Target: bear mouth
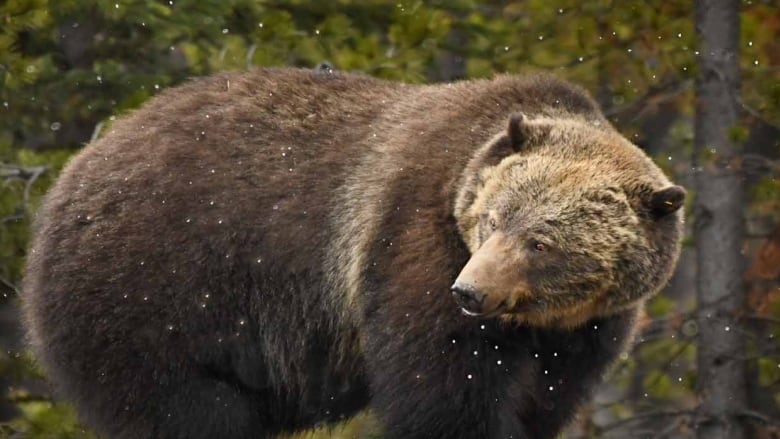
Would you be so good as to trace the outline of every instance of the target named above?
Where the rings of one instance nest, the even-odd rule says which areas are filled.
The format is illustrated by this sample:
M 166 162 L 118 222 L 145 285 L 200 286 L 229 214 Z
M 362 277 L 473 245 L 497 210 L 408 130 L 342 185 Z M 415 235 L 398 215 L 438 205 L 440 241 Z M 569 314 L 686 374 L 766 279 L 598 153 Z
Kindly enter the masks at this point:
M 494 318 L 502 315 L 513 316 L 519 316 L 531 314 L 547 307 L 545 303 L 540 298 L 527 298 L 525 299 L 520 299 L 510 306 L 506 300 L 502 301 L 497 307 L 491 310 L 476 312 L 463 307 L 461 307 L 462 314 L 469 317 L 486 318 Z
M 508 307 L 506 301 L 502 301 L 495 309 L 486 311 L 476 312 L 467 309 L 461 306 L 461 312 L 465 315 L 469 317 L 487 318 L 491 318 L 496 317 L 505 313 Z

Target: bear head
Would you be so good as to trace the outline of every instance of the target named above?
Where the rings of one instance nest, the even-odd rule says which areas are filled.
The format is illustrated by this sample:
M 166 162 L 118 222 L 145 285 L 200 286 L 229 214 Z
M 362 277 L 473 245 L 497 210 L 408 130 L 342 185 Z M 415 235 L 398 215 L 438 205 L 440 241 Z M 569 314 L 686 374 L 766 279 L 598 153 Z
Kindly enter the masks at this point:
M 530 120 L 521 114 L 513 114 L 509 119 L 508 128 L 477 151 L 465 168 L 455 203 L 454 215 L 463 239 L 471 252 L 470 258 L 454 281 L 451 292 L 464 313 L 472 316 L 498 317 L 534 326 L 574 328 L 594 317 L 610 315 L 637 305 L 662 288 L 670 277 L 679 254 L 683 220 L 681 210 L 685 197 L 684 189 L 671 183 L 643 152 L 616 132 L 602 119 L 546 117 Z

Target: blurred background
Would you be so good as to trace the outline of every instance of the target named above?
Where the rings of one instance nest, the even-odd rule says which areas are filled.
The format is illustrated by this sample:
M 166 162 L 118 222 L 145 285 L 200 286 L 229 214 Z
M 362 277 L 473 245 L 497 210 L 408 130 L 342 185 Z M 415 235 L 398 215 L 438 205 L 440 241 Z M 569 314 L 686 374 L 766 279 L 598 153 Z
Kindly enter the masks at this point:
M 17 306 L 30 225 L 39 202 L 65 162 L 86 143 L 102 134 L 115 118 L 134 109 L 165 88 L 194 77 L 222 70 L 244 70 L 259 66 L 296 66 L 312 68 L 325 60 L 338 70 L 354 71 L 391 80 L 422 83 L 489 77 L 497 73 L 553 72 L 588 88 L 619 130 L 647 152 L 678 183 L 688 187 L 688 237 L 676 275 L 664 292 L 650 301 L 634 346 L 617 364 L 565 434 L 566 438 L 691 437 L 780 438 L 780 237 L 780 3 L 776 0 L 700 1 L 684 0 L 625 1 L 621 0 L 415 1 L 363 0 L 1 0 L 0 5 L 0 438 L 86 438 L 92 435 L 79 425 L 69 405 L 53 400 L 44 377 L 22 345 Z M 314 438 L 381 438 L 381 431 L 369 412 L 348 423 L 303 435 Z M 702 433 L 705 424 L 721 433 L 709 436 Z M 713 22 L 709 7 L 725 11 Z M 706 56 L 720 53 L 736 55 L 713 59 Z

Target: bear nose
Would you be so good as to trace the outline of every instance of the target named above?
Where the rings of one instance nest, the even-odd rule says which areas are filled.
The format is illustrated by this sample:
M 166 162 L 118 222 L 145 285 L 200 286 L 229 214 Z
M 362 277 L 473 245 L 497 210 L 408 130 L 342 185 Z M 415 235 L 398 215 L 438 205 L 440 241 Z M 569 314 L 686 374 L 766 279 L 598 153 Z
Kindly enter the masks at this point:
M 456 282 L 450 289 L 455 300 L 465 313 L 471 315 L 478 315 L 482 312 L 485 295 L 479 293 L 476 289 L 469 285 L 460 284 Z

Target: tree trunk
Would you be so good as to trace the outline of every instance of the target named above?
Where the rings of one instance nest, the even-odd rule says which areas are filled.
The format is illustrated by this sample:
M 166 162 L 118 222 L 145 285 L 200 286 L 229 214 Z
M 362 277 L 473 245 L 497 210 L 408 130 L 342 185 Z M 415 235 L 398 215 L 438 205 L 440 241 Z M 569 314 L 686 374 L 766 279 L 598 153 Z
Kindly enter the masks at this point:
M 464 53 L 459 53 L 457 49 L 461 49 L 466 47 L 468 40 L 466 32 L 462 29 L 456 27 L 450 30 L 446 38 L 446 48 L 438 53 L 432 70 L 429 74 L 429 79 L 433 82 L 450 82 L 466 78 L 466 59 Z M 457 13 L 453 18 L 457 21 L 462 19 Z
M 738 125 L 738 97 L 740 90 L 739 51 L 739 0 L 696 0 L 696 30 L 699 43 L 699 74 L 696 85 L 695 158 L 696 176 L 695 183 L 694 236 L 697 256 L 698 344 L 698 394 L 700 401 L 697 420 L 697 436 L 702 439 L 742 439 L 747 437 L 739 416 L 747 407 L 744 353 L 745 332 L 739 327 L 739 315 L 743 307 L 744 298 L 742 245 L 743 241 L 743 180 L 740 169 L 741 149 L 732 139 L 731 130 Z

